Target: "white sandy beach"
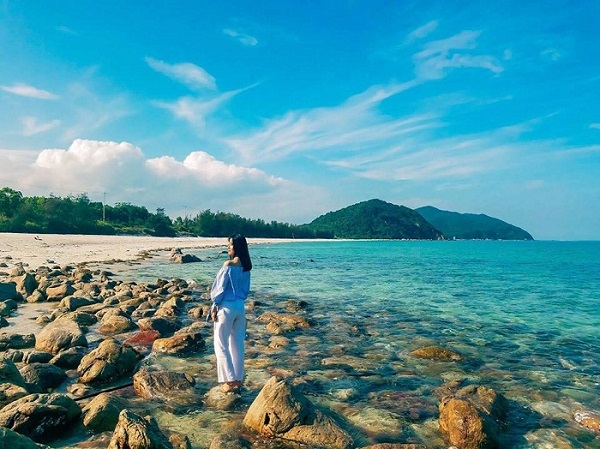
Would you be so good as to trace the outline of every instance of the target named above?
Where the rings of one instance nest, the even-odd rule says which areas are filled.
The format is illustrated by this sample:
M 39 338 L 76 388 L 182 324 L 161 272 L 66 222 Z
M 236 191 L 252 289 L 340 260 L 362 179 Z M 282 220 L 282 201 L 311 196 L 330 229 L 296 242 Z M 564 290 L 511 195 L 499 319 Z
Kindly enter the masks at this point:
M 127 261 L 139 259 L 142 252 L 151 251 L 169 251 L 173 248 L 181 248 L 184 253 L 188 250 L 202 248 L 226 246 L 226 238 L 222 237 L 213 238 L 203 237 L 180 237 L 118 236 L 76 235 L 0 233 L 0 263 L 4 262 L 10 267 L 21 263 L 28 267 L 33 268 L 51 263 L 60 265 L 87 262 L 102 262 L 115 259 Z M 249 244 L 270 243 L 292 241 L 283 239 L 255 239 L 249 238 Z

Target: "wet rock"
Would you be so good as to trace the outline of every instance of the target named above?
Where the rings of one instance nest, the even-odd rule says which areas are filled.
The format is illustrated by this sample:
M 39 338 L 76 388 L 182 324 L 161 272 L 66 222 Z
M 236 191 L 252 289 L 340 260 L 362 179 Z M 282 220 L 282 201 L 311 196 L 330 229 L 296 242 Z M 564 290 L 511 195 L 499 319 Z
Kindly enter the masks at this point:
M 243 421 L 244 425 L 258 433 L 267 436 L 285 439 L 315 447 L 338 449 L 346 449 L 353 446 L 353 441 L 349 434 L 342 429 L 328 416 L 315 406 L 304 396 L 291 386 L 289 382 L 272 377 L 265 385 L 250 407 Z
M 304 317 L 298 315 L 275 313 L 277 312 L 266 312 L 258 317 L 257 321 L 262 322 L 267 324 L 266 327 L 269 332 L 275 335 L 279 335 L 294 331 L 298 329 L 311 328 L 310 322 Z
M 192 446 L 190 441 L 188 437 L 185 435 L 177 433 L 173 433 L 169 436 L 169 440 L 173 447 L 173 449 L 192 449 Z
M 56 354 L 65 349 L 76 346 L 87 346 L 88 342 L 82 330 L 76 323 L 68 319 L 60 318 L 45 326 L 38 335 L 35 347 L 37 350 L 44 351 Z
M 450 444 L 466 449 L 494 448 L 498 446 L 498 436 L 500 429 L 500 421 L 504 418 L 506 411 L 506 398 L 489 388 L 481 386 L 471 385 L 458 390 L 456 394 L 442 399 L 439 408 L 440 415 L 439 420 L 440 428 Z
M 126 403 L 114 394 L 106 393 L 101 393 L 90 401 L 82 410 L 83 416 L 83 425 L 93 432 L 98 433 L 106 431 L 114 431 L 118 421 L 120 412 L 126 408 Z
M 87 347 L 76 346 L 61 351 L 48 362 L 50 363 L 64 369 L 72 369 L 77 368 L 80 363 L 82 359 L 88 351 Z
M 83 357 L 77 369 L 78 374 L 82 383 L 101 383 L 133 374 L 138 358 L 138 353 L 132 348 L 125 346 L 113 339 L 109 339 L 100 343 L 98 347 Z
M 173 447 L 170 441 L 160 429 L 154 419 L 150 417 L 142 417 L 132 412 L 125 409 L 120 412 L 118 422 L 108 447 L 108 449 L 172 449 Z
M 462 359 L 461 355 L 453 351 L 437 346 L 430 346 L 428 347 L 420 348 L 415 350 L 411 352 L 411 355 L 420 358 L 432 360 L 445 361 L 457 361 Z
M 192 377 L 184 373 L 169 371 L 151 371 L 147 369 L 142 369 L 133 376 L 133 386 L 137 395 L 143 398 L 152 399 L 160 399 L 170 401 L 185 402 L 198 402 L 194 397 L 197 393 L 194 387 L 195 382 Z
M 4 333 L 0 333 L 0 352 L 9 349 L 18 349 L 31 348 L 35 346 L 36 342 L 36 338 L 34 334 L 22 334 Z
M 49 449 L 49 447 L 45 445 L 41 444 L 35 442 L 29 438 L 19 433 L 12 430 L 0 427 L 0 442 L 2 443 L 1 448 L 24 449 Z
M 152 352 L 161 352 L 170 354 L 185 355 L 190 355 L 202 351 L 205 347 L 205 342 L 200 331 L 189 331 L 187 332 L 179 333 L 167 338 L 160 338 L 155 340 L 152 346 Z
M 241 400 L 241 396 L 239 393 L 225 392 L 223 385 L 217 385 L 209 390 L 204 396 L 204 403 L 207 407 L 214 408 L 220 410 L 230 410 Z
M 140 331 L 129 337 L 124 341 L 124 344 L 132 347 L 141 352 L 141 351 L 150 350 L 154 341 L 161 336 L 157 330 L 143 330 L 145 331 Z
M 173 248 L 171 252 L 169 259 L 171 263 L 188 263 L 201 262 L 200 258 L 194 255 L 188 254 L 183 254 L 181 248 Z
M 600 432 L 600 413 L 593 411 L 577 411 L 574 415 L 574 420 L 583 426 L 596 432 Z
M 71 426 L 74 421 L 80 416 L 81 411 L 77 403 L 72 399 L 65 395 L 53 393 L 54 394 L 32 394 L 19 399 L 7 405 L 0 410 L 0 426 L 5 427 L 27 436 L 37 442 L 54 439 Z
M 30 385 L 34 385 L 43 391 L 47 391 L 55 388 L 62 384 L 67 378 L 67 374 L 60 368 L 54 365 L 45 363 L 32 363 L 23 366 L 20 371 L 25 381 Z

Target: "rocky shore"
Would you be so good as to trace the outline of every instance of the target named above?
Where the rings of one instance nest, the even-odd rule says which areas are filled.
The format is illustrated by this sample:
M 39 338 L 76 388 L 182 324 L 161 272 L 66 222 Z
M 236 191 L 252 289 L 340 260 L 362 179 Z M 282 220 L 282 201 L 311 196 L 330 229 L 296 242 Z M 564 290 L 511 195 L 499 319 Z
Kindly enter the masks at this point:
M 102 269 L 87 263 L 57 265 L 50 263 L 31 268 L 18 263 L 10 270 L 7 263 L 0 276 L 0 439 L 23 448 L 39 448 L 70 435 L 69 447 L 103 448 L 281 448 L 292 447 L 397 449 L 449 447 L 466 448 L 499 448 L 511 406 L 503 395 L 488 386 L 457 379 L 448 381 L 433 392 L 433 402 L 403 394 L 401 390 L 383 390 L 369 398 L 371 406 L 347 414 L 358 392 L 350 386 L 329 392 L 338 402 L 350 404 L 344 411 L 328 404 L 319 388 L 319 381 L 310 370 L 277 361 L 291 346 L 303 341 L 294 351 L 299 360 L 317 359 L 328 377 L 368 377 L 374 385 L 388 381 L 377 359 L 355 356 L 333 341 L 330 354 L 310 353 L 310 340 L 318 337 L 319 320 L 310 315 L 310 304 L 292 299 L 250 298 L 246 305 L 249 319 L 247 358 L 248 377 L 240 394 L 225 393 L 216 383 L 211 345 L 211 326 L 204 321 L 210 305 L 209 283 L 200 285 L 181 279 L 159 279 L 152 284 L 117 279 L 107 263 Z M 184 432 L 157 419 L 154 412 L 163 410 L 191 419 L 203 410 L 213 410 L 230 419 L 219 428 L 205 431 L 211 435 L 208 442 L 196 436 L 203 432 Z M 40 331 L 32 333 L 12 332 L 11 321 L 20 308 L 50 303 L 54 306 L 35 319 Z M 412 351 L 413 360 L 436 364 L 460 364 L 463 355 L 439 346 L 424 346 Z M 583 411 L 573 418 L 586 428 L 598 432 L 600 417 L 593 412 Z M 409 422 L 434 422 L 427 439 L 408 430 Z M 363 328 L 348 328 L 349 344 L 367 334 Z M 174 251 L 170 256 L 180 261 L 181 251 Z

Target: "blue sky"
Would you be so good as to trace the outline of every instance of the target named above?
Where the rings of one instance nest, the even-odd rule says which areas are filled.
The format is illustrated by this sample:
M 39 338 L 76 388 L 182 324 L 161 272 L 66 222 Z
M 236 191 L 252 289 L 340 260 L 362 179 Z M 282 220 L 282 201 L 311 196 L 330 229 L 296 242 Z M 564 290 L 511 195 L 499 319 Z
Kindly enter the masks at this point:
M 292 223 L 307 223 L 323 213 L 374 198 L 413 208 L 428 205 L 457 212 L 484 213 L 524 228 L 537 239 L 600 240 L 600 4 L 597 0 L 471 2 L 447 1 L 151 1 L 0 1 L 0 184 L 22 191 L 24 195 L 74 195 L 86 193 L 92 200 L 146 205 L 151 212 L 160 206 L 171 216 L 193 215 L 206 209 Z

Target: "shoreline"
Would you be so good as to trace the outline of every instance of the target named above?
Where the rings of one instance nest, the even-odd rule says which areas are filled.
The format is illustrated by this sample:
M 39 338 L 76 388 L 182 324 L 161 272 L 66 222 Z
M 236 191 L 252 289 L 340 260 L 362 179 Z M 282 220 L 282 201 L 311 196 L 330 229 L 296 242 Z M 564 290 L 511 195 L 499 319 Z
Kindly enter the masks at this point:
M 132 261 L 146 258 L 148 252 L 169 251 L 174 248 L 180 248 L 184 253 L 188 250 L 225 246 L 226 237 L 171 237 L 96 235 L 64 234 L 0 233 L 0 263 L 4 262 L 6 266 L 11 268 L 20 264 L 26 267 L 35 268 L 47 264 L 55 264 L 59 265 L 87 263 L 105 263 L 119 261 Z M 249 245 L 297 242 L 310 240 L 256 238 L 247 238 Z

